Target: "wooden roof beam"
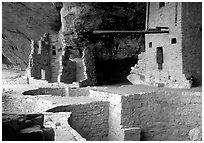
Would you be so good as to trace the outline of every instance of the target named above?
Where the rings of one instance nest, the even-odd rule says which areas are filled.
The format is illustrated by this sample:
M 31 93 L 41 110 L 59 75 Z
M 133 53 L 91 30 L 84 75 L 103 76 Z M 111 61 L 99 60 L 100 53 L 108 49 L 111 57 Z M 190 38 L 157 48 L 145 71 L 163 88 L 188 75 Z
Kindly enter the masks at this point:
M 96 34 L 150 34 L 165 33 L 169 33 L 169 31 L 167 30 L 162 30 L 164 31 L 160 30 L 141 30 L 135 31 L 123 30 L 119 31 L 121 30 L 94 30 L 93 33 Z

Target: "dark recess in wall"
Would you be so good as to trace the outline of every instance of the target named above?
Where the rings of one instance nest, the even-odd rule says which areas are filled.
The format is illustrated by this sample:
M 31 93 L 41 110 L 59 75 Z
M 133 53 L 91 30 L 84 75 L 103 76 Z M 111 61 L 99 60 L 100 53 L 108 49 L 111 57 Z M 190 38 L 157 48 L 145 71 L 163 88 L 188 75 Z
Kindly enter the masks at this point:
M 116 60 L 110 59 L 112 60 L 106 60 L 108 61 L 96 59 L 96 71 L 97 81 L 99 85 L 107 85 L 111 84 L 128 82 L 127 78 L 126 78 L 130 72 L 132 66 L 133 66 L 137 63 L 137 59 L 131 58 L 125 58 L 127 59 Z

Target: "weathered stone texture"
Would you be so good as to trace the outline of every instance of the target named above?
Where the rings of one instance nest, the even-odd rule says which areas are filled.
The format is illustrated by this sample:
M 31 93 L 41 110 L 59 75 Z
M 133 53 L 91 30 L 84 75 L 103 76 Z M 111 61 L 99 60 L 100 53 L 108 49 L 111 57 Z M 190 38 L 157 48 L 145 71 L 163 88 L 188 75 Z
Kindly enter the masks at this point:
M 60 96 L 66 96 L 67 93 L 65 88 L 40 88 L 36 89 L 25 91 L 21 94 L 25 95 L 45 95 Z
M 189 136 L 191 141 L 202 141 L 202 127 L 201 126 L 190 130 L 189 132 Z
M 59 112 L 55 113 L 49 112 L 45 112 L 43 113 L 45 116 L 44 124 L 45 128 L 42 130 L 45 132 L 51 133 L 48 131 L 52 128 L 53 128 L 53 132 L 55 132 L 55 141 L 85 141 L 85 139 L 78 133 L 72 128 L 70 126 L 68 122 L 69 117 L 70 119 L 71 112 Z M 51 139 L 54 137 L 48 135 L 49 139 Z
M 192 92 L 188 93 L 176 92 L 156 92 L 154 93 L 125 96 L 122 97 L 122 110 L 121 114 L 122 122 L 122 126 L 129 127 L 140 127 L 142 132 L 141 140 L 175 140 L 189 140 L 188 135 L 189 130 L 194 127 L 201 125 L 201 100 L 200 102 L 201 94 L 197 94 Z
M 72 62 L 71 60 L 63 60 L 63 68 L 61 78 L 61 80 L 59 81 L 69 84 L 76 81 L 76 62 Z
M 46 128 L 47 132 L 44 132 L 43 130 L 44 116 L 43 114 L 3 114 L 2 123 L 2 140 L 5 141 L 44 141 L 48 140 L 48 139 L 53 141 L 54 139 L 53 135 L 54 136 L 55 135 L 52 129 L 50 128 Z
M 141 129 L 139 128 L 128 128 L 126 129 L 122 129 L 124 132 L 124 140 L 127 141 L 140 141 L 141 135 Z
M 89 48 L 85 48 L 87 49 L 84 49 L 83 54 L 83 62 L 82 60 L 85 70 L 84 68 L 85 72 L 85 79 L 79 82 L 80 87 L 87 86 L 97 85 L 96 73 L 95 60 L 93 53 Z
M 68 120 L 68 121 L 71 127 L 76 130 L 79 134 L 87 140 L 92 141 L 97 141 L 101 140 L 107 141 L 108 139 L 108 130 L 109 126 L 108 121 L 108 104 L 110 103 L 106 102 L 92 102 L 90 103 L 74 105 L 61 106 L 51 109 L 48 110 L 48 112 L 62 112 L 60 111 L 67 112 L 73 112 Z
M 121 123 L 122 125 L 122 121 L 121 112 L 122 112 L 121 95 L 112 93 L 96 91 L 94 90 L 90 90 L 90 97 L 97 98 L 103 101 L 108 101 L 109 103 L 109 120 L 108 118 L 109 127 L 108 140 L 111 141 L 117 141 L 134 140 L 140 140 L 140 132 L 139 132 L 136 130 L 131 130 L 127 128 L 122 128 Z
M 40 37 L 45 33 L 50 33 L 52 34 L 59 31 L 60 27 L 60 17 L 59 13 L 53 4 L 49 2 L 3 2 L 2 5 L 2 54 L 4 57 L 3 64 L 9 64 L 9 63 L 16 66 L 20 66 L 23 70 L 27 67 L 28 63 L 28 59 L 30 51 L 30 46 L 31 39 L 35 40 L 36 41 L 40 40 Z M 8 62 L 5 61 L 7 60 Z
M 129 95 L 128 94 L 122 95 L 112 93 L 90 90 L 90 97 L 98 98 L 104 101 L 110 102 L 109 107 L 109 140 L 138 140 L 138 139 L 146 141 L 158 141 L 160 140 L 165 141 L 169 141 L 171 140 L 176 141 L 185 141 L 189 140 L 188 132 L 193 128 L 200 126 L 202 123 L 202 109 L 201 92 L 179 91 L 163 91 L 144 93 Z M 131 131 L 131 128 L 141 129 L 141 133 L 139 130 Z M 127 130 L 127 132 L 123 131 Z
M 50 43 L 49 34 L 47 33 L 45 33 L 38 43 L 36 41 L 32 41 L 31 45 L 31 49 L 32 49 L 29 57 L 29 69 L 31 73 L 31 77 L 35 78 L 36 79 L 41 79 L 43 78 L 48 81 L 51 81 L 51 68 L 50 63 L 51 59 L 50 54 Z
M 197 85 L 201 85 L 201 74 L 202 69 L 201 54 L 201 23 L 201 3 L 196 3 L 191 6 L 191 3 L 170 2 L 166 2 L 163 7 L 159 7 L 159 3 L 149 3 L 149 13 L 147 10 L 147 17 L 146 26 L 147 30 L 149 29 L 153 29 L 157 27 L 167 27 L 169 32 L 170 33 L 150 34 L 145 34 L 145 52 L 141 54 L 139 59 L 138 64 L 133 67 L 128 78 L 133 84 L 144 84 L 156 86 L 162 86 L 174 88 L 189 88 Z M 160 62 L 159 59 L 163 59 Z M 188 18 L 193 17 L 194 19 Z
M 99 35 L 93 34 L 93 30 L 99 29 L 102 30 L 125 30 L 142 29 L 144 25 L 145 10 L 145 3 L 122 3 L 124 4 L 116 3 L 63 3 L 63 7 L 61 11 L 62 33 L 64 41 L 64 48 L 69 51 L 70 55 L 78 58 L 82 58 L 83 64 L 82 70 L 75 69 L 78 73 L 80 70 L 81 74 L 77 73 L 77 77 L 77 81 L 80 81 L 80 86 L 94 85 L 98 85 L 98 75 L 102 75 L 102 79 L 106 73 L 97 73 L 96 64 L 97 66 L 96 58 L 97 58 L 103 61 L 112 60 L 120 60 L 128 58 L 132 58 L 133 66 L 137 61 L 137 56 L 141 49 L 144 49 L 144 36 L 132 35 Z M 130 67 L 121 70 L 129 73 Z M 120 25 L 117 25 L 119 21 Z M 77 68 L 81 68 L 78 65 Z
M 198 2 L 194 3 L 182 3 L 182 19 L 183 17 L 182 24 L 182 56 L 183 72 L 186 76 L 186 78 L 193 78 L 193 82 L 195 86 L 199 86 L 202 85 L 202 11 L 202 3 Z

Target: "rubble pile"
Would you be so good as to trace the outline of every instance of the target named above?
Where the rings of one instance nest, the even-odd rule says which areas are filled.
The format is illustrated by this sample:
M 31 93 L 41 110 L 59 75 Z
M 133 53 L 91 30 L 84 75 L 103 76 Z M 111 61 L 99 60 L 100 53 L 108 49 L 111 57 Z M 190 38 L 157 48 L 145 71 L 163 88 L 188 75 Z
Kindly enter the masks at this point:
M 3 129 L 2 140 L 5 141 L 35 141 L 54 141 L 54 138 L 55 134 L 53 128 L 43 126 L 44 120 L 44 115 L 42 114 L 3 114 L 2 121 L 2 131 Z

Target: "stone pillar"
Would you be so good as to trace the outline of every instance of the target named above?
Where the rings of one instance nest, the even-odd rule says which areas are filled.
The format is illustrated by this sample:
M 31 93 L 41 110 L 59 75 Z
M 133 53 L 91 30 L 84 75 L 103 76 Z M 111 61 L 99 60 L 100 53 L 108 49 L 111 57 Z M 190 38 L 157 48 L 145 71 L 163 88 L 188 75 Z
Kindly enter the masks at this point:
M 32 71 L 31 70 L 33 66 L 33 61 L 34 47 L 34 40 L 31 40 L 31 46 L 30 44 L 31 49 L 30 56 L 29 54 L 29 59 L 28 66 L 26 70 L 26 74 L 28 82 L 29 84 L 29 79 L 32 77 L 31 74 Z
M 83 62 L 84 70 L 85 80 L 80 81 L 79 85 L 80 87 L 87 86 L 92 86 L 97 85 L 96 73 L 95 60 L 93 53 L 89 48 L 90 47 L 86 47 L 83 52 Z
M 62 63 L 61 63 L 63 67 L 63 68 L 61 72 L 61 77 L 60 81 L 65 83 L 69 84 L 76 81 L 76 62 L 74 62 L 69 59 L 70 55 L 69 50 L 70 49 L 66 48 L 64 49 L 64 53 L 62 57 Z

